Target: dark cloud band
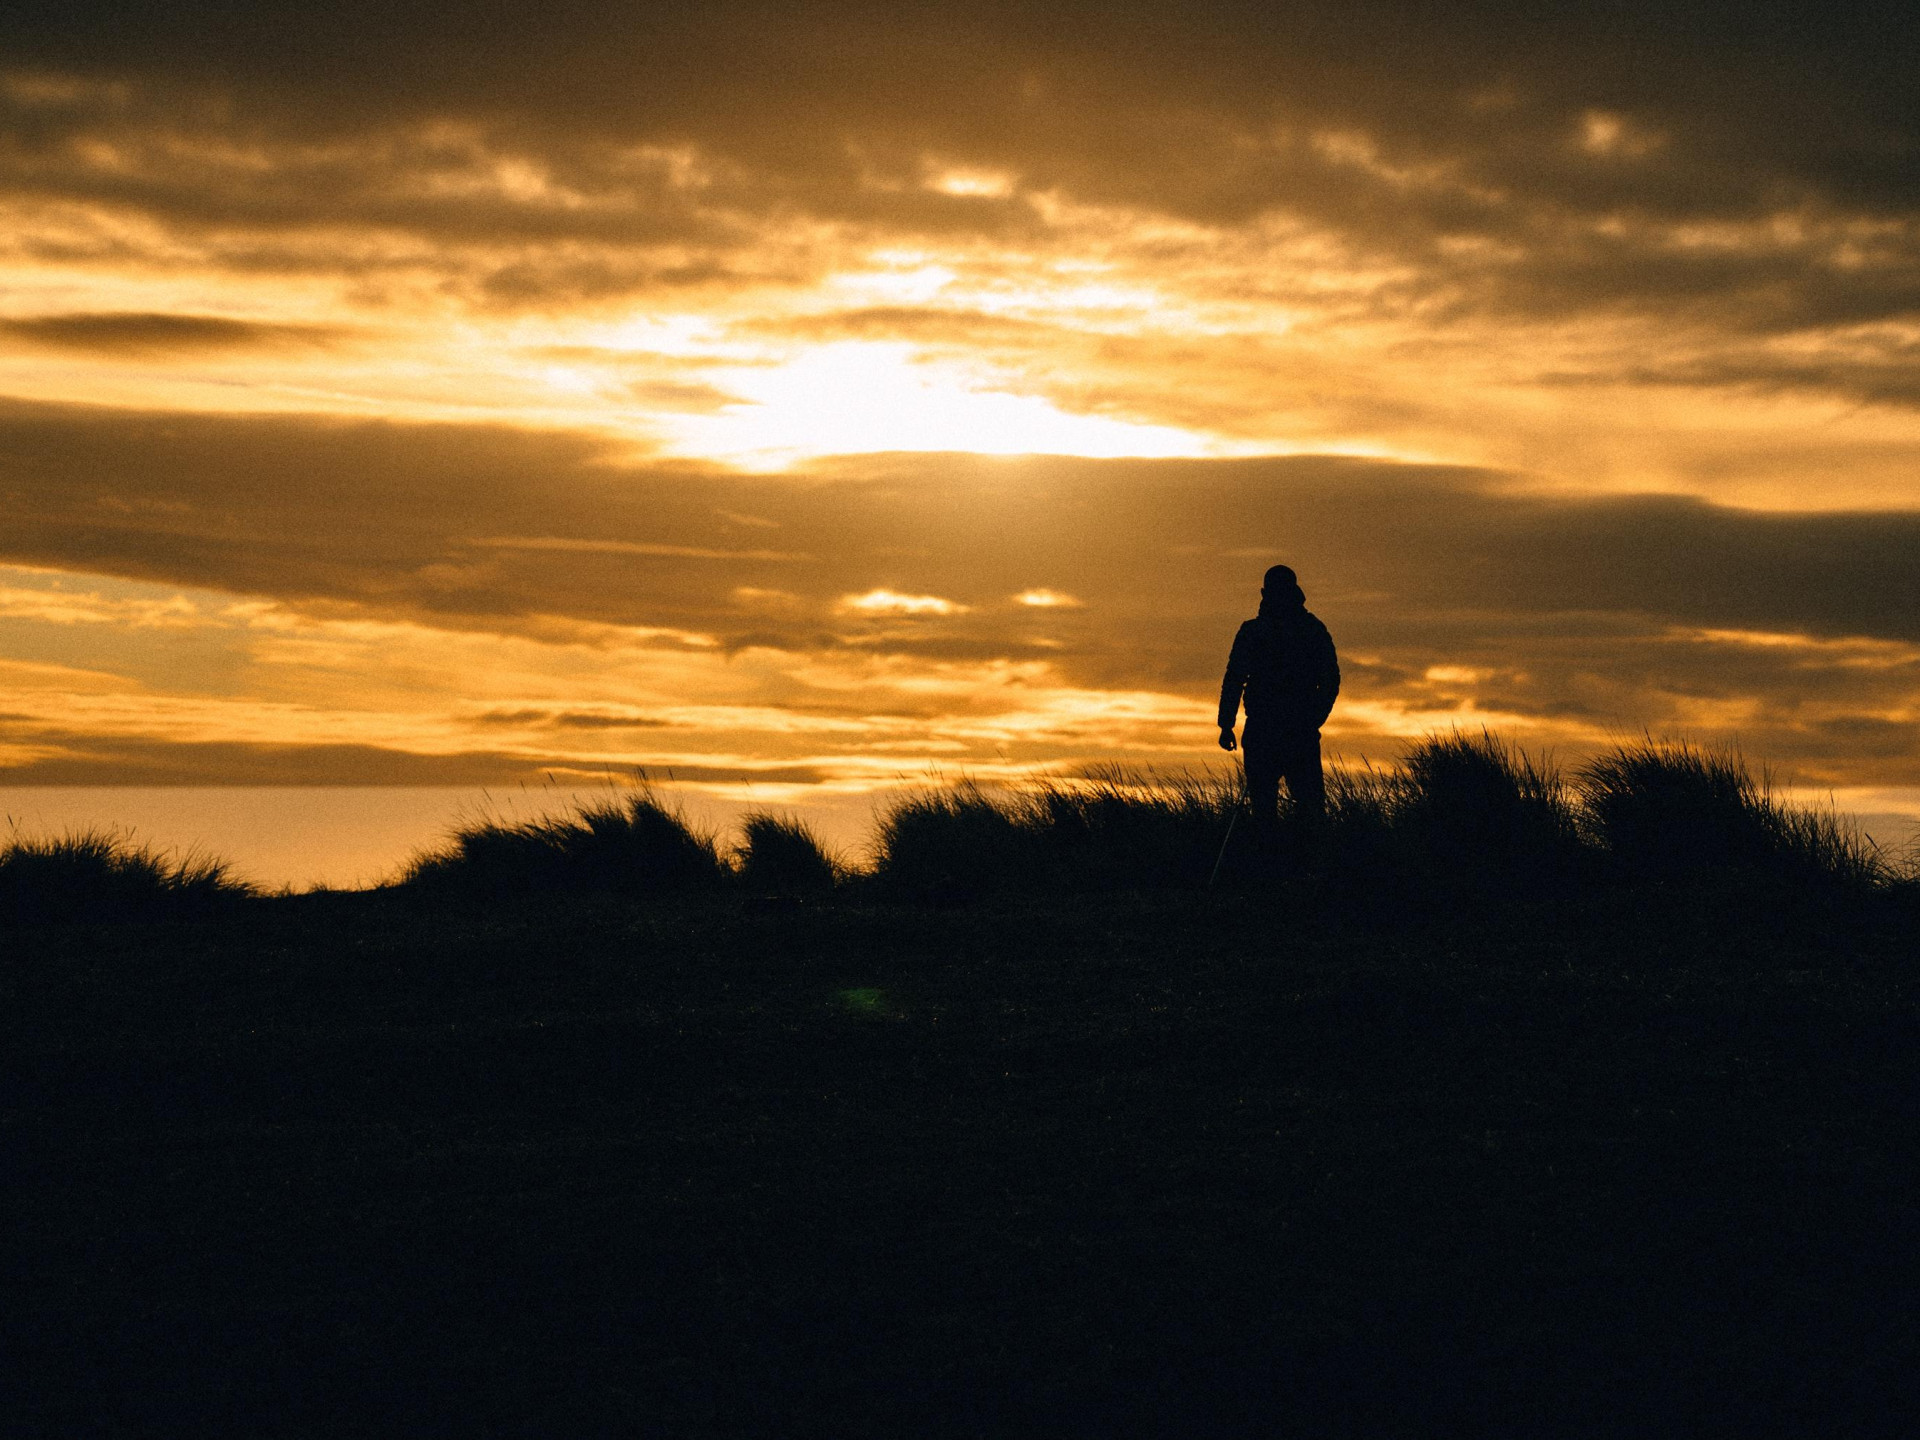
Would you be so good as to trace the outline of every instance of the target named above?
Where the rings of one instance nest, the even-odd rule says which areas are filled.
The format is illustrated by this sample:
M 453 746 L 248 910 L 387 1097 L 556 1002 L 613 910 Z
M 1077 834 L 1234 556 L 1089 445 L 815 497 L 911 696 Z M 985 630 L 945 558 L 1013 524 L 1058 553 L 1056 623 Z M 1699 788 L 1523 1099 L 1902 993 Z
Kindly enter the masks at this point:
M 313 614 L 403 618 L 449 629 L 585 643 L 937 664 L 1041 663 L 1064 684 L 1204 696 L 1267 563 L 1291 563 L 1349 656 L 1349 700 L 1441 713 L 1465 706 L 1629 731 L 1713 713 L 1743 714 L 1776 755 L 1813 757 L 1835 774 L 1872 756 L 1920 752 L 1903 719 L 1920 701 L 1920 511 L 1759 513 L 1669 495 L 1571 498 L 1530 490 L 1495 472 L 1323 457 L 1238 461 L 981 460 L 947 456 L 861 456 L 778 477 L 624 459 L 601 441 L 488 427 L 348 425 L 283 417 L 237 420 L 14 405 L 0 408 L 0 484 L 11 522 L 0 544 L 4 560 L 270 597 Z M 550 730 L 647 725 L 624 711 L 554 706 L 527 723 Z M 1081 605 L 1037 610 L 1019 597 L 1038 588 L 1075 596 Z
M 111 356 L 139 357 L 189 352 L 326 347 L 339 343 L 347 333 L 337 327 L 254 322 L 219 316 L 144 312 L 85 312 L 0 320 L 0 336 L 34 345 Z

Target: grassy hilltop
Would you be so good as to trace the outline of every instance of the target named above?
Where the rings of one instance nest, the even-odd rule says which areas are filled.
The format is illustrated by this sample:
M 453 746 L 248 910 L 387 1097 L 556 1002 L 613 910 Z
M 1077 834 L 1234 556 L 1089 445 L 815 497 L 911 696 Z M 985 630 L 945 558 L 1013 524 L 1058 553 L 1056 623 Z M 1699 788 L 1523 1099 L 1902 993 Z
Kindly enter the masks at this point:
M 1913 880 L 1830 818 L 1777 806 L 1731 762 L 1677 749 L 1626 750 L 1567 780 L 1488 741 L 1452 738 L 1421 746 L 1396 773 L 1343 778 L 1324 831 L 1235 844 L 1212 879 L 1233 796 L 1205 784 L 1072 783 L 1000 797 L 959 788 L 910 800 L 884 819 L 869 867 L 850 873 L 794 824 L 759 816 L 733 846 L 694 832 L 644 794 L 558 821 L 470 827 L 382 892 L 251 897 L 219 872 L 105 844 L 17 846 L 0 855 L 0 1019 L 6 1028 L 0 1134 L 11 1205 L 1 1352 L 12 1424 L 29 1433 L 872 1435 L 1881 1432 L 1916 1399 L 1920 1070 Z

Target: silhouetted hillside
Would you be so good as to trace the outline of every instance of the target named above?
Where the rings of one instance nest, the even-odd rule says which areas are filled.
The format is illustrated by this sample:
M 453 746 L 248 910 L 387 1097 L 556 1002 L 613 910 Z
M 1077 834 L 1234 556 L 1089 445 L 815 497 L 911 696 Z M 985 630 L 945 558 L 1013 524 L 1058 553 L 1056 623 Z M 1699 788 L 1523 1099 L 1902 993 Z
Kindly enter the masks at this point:
M 135 920 L 136 909 L 9 926 L 0 977 L 0 1158 L 9 1182 L 0 1342 L 11 1433 L 836 1435 L 1881 1433 L 1918 1414 L 1920 1038 L 1915 891 L 1834 822 L 1780 808 L 1725 760 L 1679 750 L 1623 752 L 1565 780 L 1480 737 L 1428 744 L 1399 772 L 1347 777 L 1322 837 L 1230 859 L 1208 889 L 1233 796 L 1199 781 L 1145 789 L 1120 777 L 999 796 L 962 788 L 911 799 L 887 817 L 870 870 L 845 874 L 800 826 L 759 816 L 732 861 L 645 796 L 523 831 L 469 831 L 387 891 L 266 897 Z

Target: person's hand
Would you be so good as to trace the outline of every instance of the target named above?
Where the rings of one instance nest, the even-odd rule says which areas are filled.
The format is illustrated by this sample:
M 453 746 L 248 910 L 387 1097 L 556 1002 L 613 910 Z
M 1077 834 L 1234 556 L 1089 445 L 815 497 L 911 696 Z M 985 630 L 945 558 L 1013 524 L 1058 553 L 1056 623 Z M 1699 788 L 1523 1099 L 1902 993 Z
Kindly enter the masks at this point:
M 1230 727 L 1223 727 L 1220 732 L 1219 745 L 1224 751 L 1233 752 L 1236 748 L 1236 740 L 1234 730 Z

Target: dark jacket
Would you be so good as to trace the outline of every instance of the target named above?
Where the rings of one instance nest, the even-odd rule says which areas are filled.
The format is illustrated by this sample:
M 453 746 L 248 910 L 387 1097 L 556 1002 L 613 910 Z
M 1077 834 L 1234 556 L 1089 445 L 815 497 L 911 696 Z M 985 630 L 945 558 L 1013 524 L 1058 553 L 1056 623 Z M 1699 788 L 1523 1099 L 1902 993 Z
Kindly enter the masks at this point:
M 1330 713 L 1339 689 L 1340 676 L 1334 644 L 1325 626 L 1302 603 L 1263 608 L 1259 616 L 1241 625 L 1234 640 L 1221 690 L 1218 725 L 1224 730 L 1235 726 L 1243 695 L 1248 720 L 1267 733 L 1316 732 Z

